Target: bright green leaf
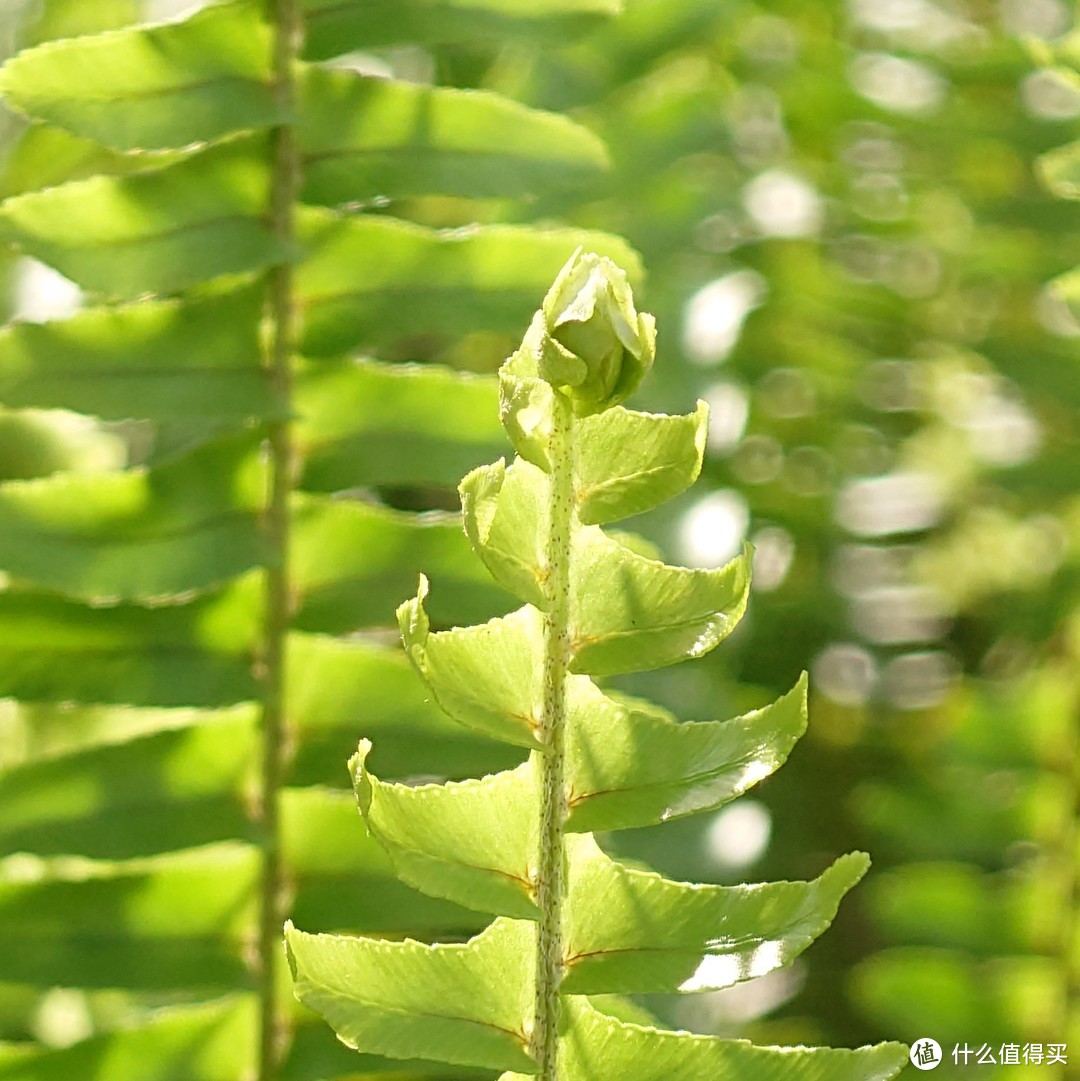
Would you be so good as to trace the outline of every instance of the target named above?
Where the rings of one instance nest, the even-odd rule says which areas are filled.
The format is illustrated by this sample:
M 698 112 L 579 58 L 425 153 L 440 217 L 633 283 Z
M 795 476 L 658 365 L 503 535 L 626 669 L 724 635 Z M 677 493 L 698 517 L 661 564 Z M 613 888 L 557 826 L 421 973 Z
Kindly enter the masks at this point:
M 417 597 L 401 605 L 397 614 L 407 654 L 442 709 L 456 721 L 496 738 L 522 746 L 536 747 L 541 697 L 541 681 L 538 662 L 542 640 L 542 618 L 531 605 L 482 625 L 432 633 L 424 604 L 428 590 L 426 577 L 422 577 Z
M 367 502 L 296 493 L 293 500 L 292 583 L 302 601 L 294 625 L 301 630 L 344 633 L 360 627 L 383 625 L 400 600 L 411 589 L 421 568 L 431 568 L 439 574 L 442 587 L 434 615 L 437 620 L 459 622 L 485 617 L 504 606 L 505 595 L 495 587 L 473 557 L 456 517 L 440 513 L 415 514 L 393 510 Z
M 374 762 L 383 777 L 439 776 L 462 777 L 479 772 L 495 772 L 514 764 L 515 752 L 505 745 L 479 736 L 449 719 L 434 703 L 400 648 L 327 636 L 293 633 L 288 638 L 286 680 L 288 713 L 300 736 L 290 772 L 290 782 L 300 784 L 320 783 L 344 788 L 350 783 L 346 763 L 360 732 L 376 741 Z
M 6 880 L 0 875 L 0 917 L 8 933 L 5 949 L 5 979 L 39 985 L 160 989 L 196 988 L 222 990 L 246 986 L 250 981 L 243 960 L 244 939 L 254 931 L 256 910 L 254 890 L 260 870 L 257 850 L 233 843 L 176 854 L 115 863 L 61 860 L 53 867 L 43 862 L 41 879 Z
M 492 93 L 431 86 L 360 76 L 352 71 L 305 68 L 301 86 L 299 137 L 306 162 L 303 197 L 307 203 L 332 205 L 433 194 L 482 198 L 522 196 L 569 185 L 603 171 L 608 161 L 602 143 L 590 132 L 562 116 L 531 109 Z
M 35 7 L 37 18 L 32 25 L 30 37 L 34 42 L 92 34 L 117 29 L 137 21 L 143 16 L 143 7 L 139 0 L 97 0 L 91 5 L 82 0 L 44 0 Z
M 713 1081 L 717 1078 L 746 1077 L 759 1081 L 887 1081 L 908 1063 L 907 1047 L 893 1042 L 852 1050 L 812 1047 L 757 1047 L 745 1040 L 730 1040 L 663 1031 L 648 1027 L 622 1023 L 595 1010 L 582 998 L 564 998 L 564 1025 L 560 1037 L 559 1064 L 561 1081 L 672 1081 Z M 526 1081 L 526 1075 L 504 1074 L 500 1081 Z
M 466 476 L 459 486 L 465 530 L 474 550 L 500 585 L 520 598 L 542 609 L 547 607 L 544 591 L 547 561 L 542 546 L 546 526 L 543 516 L 550 501 L 550 483 L 543 471 L 519 458 L 507 469 L 502 459 L 492 465 L 478 467 Z
M 242 708 L 220 715 L 207 715 L 202 723 L 191 723 L 137 738 L 38 761 L 0 774 L 0 849 L 31 851 L 46 855 L 70 853 L 115 860 L 194 846 L 249 833 L 250 827 L 243 793 L 252 783 L 258 747 L 252 710 Z
M 292 255 L 263 221 L 269 196 L 269 173 L 264 163 L 247 152 L 246 146 L 228 144 L 197 154 L 173 166 L 125 177 L 95 177 L 13 197 L 0 204 L 0 239 L 34 255 L 86 289 L 114 298 L 133 298 L 149 292 L 170 293 L 215 277 L 259 269 L 284 261 Z
M 248 434 L 200 447 L 194 454 L 151 471 L 58 474 L 48 478 L 0 485 L 0 563 L 13 577 L 89 600 L 152 600 L 209 588 L 263 563 L 263 543 L 257 516 L 263 474 Z
M 531 42 L 539 36 L 565 40 L 621 10 L 620 0 L 534 0 L 525 8 L 505 0 L 327 0 L 301 0 L 307 23 L 307 52 L 312 58 L 323 59 L 364 47 L 417 42 L 460 42 L 511 37 Z
M 268 126 L 280 117 L 270 81 L 271 31 L 251 2 L 214 4 L 185 20 L 51 42 L 18 54 L 0 72 L 0 93 L 20 111 L 117 150 L 160 149 L 210 141 L 233 132 Z
M 862 877 L 870 861 L 861 853 L 844 856 L 813 882 L 781 882 L 727 887 L 670 882 L 655 873 L 629 869 L 604 855 L 589 835 L 572 842 L 569 860 L 569 899 L 564 918 L 567 974 L 561 989 L 568 994 L 695 991 L 719 989 L 787 965 L 830 925 L 842 896 Z
M 477 910 L 528 919 L 536 918 L 534 861 L 538 843 L 538 789 L 531 759 L 514 770 L 475 780 L 416 786 L 387 784 L 371 774 L 365 763 L 371 745 L 364 740 L 350 763 L 360 807 L 370 830 L 388 852 L 401 879 L 431 895 L 447 898 Z
M 494 380 L 433 365 L 387 365 L 369 361 L 342 360 L 314 362 L 303 369 L 295 393 L 300 419 L 294 432 L 304 458 L 303 487 L 308 490 L 329 491 L 371 484 L 452 487 L 476 463 L 499 453 L 506 441 L 497 419 L 497 389 Z
M 624 242 L 609 235 L 570 229 L 541 230 L 517 226 L 479 226 L 440 232 L 384 216 L 364 215 L 348 217 L 310 209 L 301 220 L 301 232 L 311 255 L 297 270 L 297 285 L 303 316 L 302 351 L 313 356 L 335 355 L 357 349 L 372 350 L 422 333 L 453 337 L 483 329 L 516 335 L 529 319 L 548 282 L 575 248 L 584 243 L 630 267 L 631 277 L 640 278 L 640 261 Z
M 0 1063 L 1 1081 L 113 1081 L 235 1081 L 253 1068 L 257 1044 L 256 1002 L 234 997 L 225 1001 L 162 1010 L 144 1025 L 98 1035 L 69 1047 Z
M 398 1058 L 431 1058 L 446 1062 L 498 1069 L 529 1069 L 532 1064 L 526 1052 L 526 1024 L 532 1010 L 532 968 L 530 955 L 534 947 L 533 923 L 500 919 L 468 943 L 429 946 L 410 940 L 399 942 L 307 934 L 286 925 L 286 944 L 297 997 L 331 1024 L 342 1041 L 358 1050 Z
M 92 308 L 65 320 L 44 324 L 16 323 L 0 331 L 0 394 L 9 406 L 70 409 L 114 420 L 129 418 L 226 418 L 234 420 L 278 413 L 265 372 L 259 368 L 258 323 L 262 299 L 258 290 L 243 290 L 186 301 L 154 301 L 116 308 Z
M 769 706 L 729 721 L 680 722 L 641 704 L 626 705 L 601 693 L 589 680 L 575 676 L 567 687 L 570 716 L 567 734 L 568 829 L 580 832 L 644 826 L 715 808 L 740 795 L 779 768 L 806 727 L 806 681 L 804 676 L 793 690 Z
M 104 430 L 90 418 L 60 411 L 8 410 L 0 408 L 0 482 L 19 479 L 29 479 L 62 471 L 81 471 L 92 472 L 122 468 L 126 457 L 126 449 L 121 439 L 113 433 Z
M 31 701 L 69 701 L 87 703 L 122 703 L 145 706 L 225 706 L 254 697 L 256 686 L 251 670 L 259 617 L 258 579 L 247 579 L 186 605 L 148 608 L 132 604 L 93 609 L 48 595 L 10 591 L 0 594 L 0 695 Z
M 571 577 L 571 628 L 574 671 L 602 675 L 656 668 L 688 658 L 698 658 L 712 649 L 735 627 L 745 608 L 749 590 L 750 560 L 748 551 L 718 570 L 695 570 L 672 567 L 634 554 L 595 527 L 586 526 L 575 535 Z
M 161 167 L 181 158 L 181 152 L 125 154 L 107 149 L 89 140 L 78 137 L 63 129 L 44 124 L 32 124 L 24 129 L 14 142 L 0 169 L 0 199 L 101 174 L 124 175 Z
M 582 419 L 579 423 L 578 448 L 575 463 L 575 490 L 581 522 L 588 524 L 611 522 L 651 509 L 685 490 L 697 478 L 701 465 L 707 431 L 708 409 L 701 401 L 695 413 L 685 416 L 641 414 L 618 406 Z
M 419 927 L 431 934 L 461 935 L 479 932 L 486 921 L 480 916 L 445 900 L 424 895 L 399 880 L 384 847 L 362 826 L 353 792 L 314 787 L 286 788 L 281 791 L 281 821 L 282 853 L 294 884 L 291 918 L 311 922 L 332 931 L 396 935 L 414 933 Z

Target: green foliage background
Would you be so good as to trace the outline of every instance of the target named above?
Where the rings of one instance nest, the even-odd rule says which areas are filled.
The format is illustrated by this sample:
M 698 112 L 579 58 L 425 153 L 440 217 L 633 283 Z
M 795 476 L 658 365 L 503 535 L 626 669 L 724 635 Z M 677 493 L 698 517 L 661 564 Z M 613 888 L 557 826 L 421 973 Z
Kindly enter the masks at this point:
M 1077 317 L 1047 285 L 1077 262 L 1074 157 L 1050 157 L 1048 192 L 1036 163 L 1075 134 L 1079 100 L 1069 3 L 629 1 L 616 19 L 605 2 L 431 8 L 418 0 L 331 6 L 306 0 L 309 61 L 363 54 L 301 81 L 297 362 L 286 394 L 268 371 L 267 293 L 287 252 L 266 215 L 273 184 L 267 130 L 281 119 L 258 4 L 233 4 L 201 17 L 187 43 L 114 36 L 27 54 L 0 78 L 11 105 L 36 123 L 9 117 L 0 216 L 10 311 L 24 315 L 28 255 L 78 283 L 90 310 L 65 323 L 21 324 L 0 333 L 0 694 L 0 918 L 0 1078 L 236 1078 L 255 1068 L 259 1002 L 271 1001 L 285 1030 L 279 1078 L 361 1077 L 387 1064 L 357 1060 L 296 1005 L 259 943 L 267 852 L 281 851 L 272 910 L 308 929 L 463 937 L 483 924 L 473 912 L 408 891 L 358 824 L 343 764 L 361 734 L 373 738 L 379 776 L 461 778 L 513 764 L 504 747 L 453 729 L 425 699 L 387 629 L 422 568 L 437 582 L 435 619 L 472 623 L 512 606 L 472 559 L 454 516 L 453 486 L 471 466 L 505 452 L 491 380 L 559 266 L 582 237 L 629 268 L 660 327 L 660 360 L 637 405 L 684 412 L 701 396 L 715 408 L 703 489 L 634 526 L 677 557 L 716 559 L 726 528 L 757 542 L 759 580 L 744 627 L 705 662 L 623 683 L 690 717 L 732 714 L 769 702 L 811 668 L 810 731 L 747 816 L 619 836 L 618 851 L 686 880 L 811 878 L 842 851 L 867 848 L 875 868 L 789 978 L 647 1007 L 672 1024 L 771 1042 L 853 1043 L 934 1036 L 943 1046 L 1068 1041 L 1080 1062 L 1077 937 Z M 45 1 L 8 12 L 7 49 L 129 26 L 148 12 L 133 0 Z M 287 627 L 267 616 L 266 572 L 286 555 L 265 510 L 269 465 L 259 448 L 291 414 Z M 284 739 L 269 748 L 282 782 L 265 809 L 267 654 L 284 644 Z M 746 862 L 731 859 L 730 837 L 770 822 L 770 841 Z M 1061 1066 L 999 1071 L 1062 1077 Z

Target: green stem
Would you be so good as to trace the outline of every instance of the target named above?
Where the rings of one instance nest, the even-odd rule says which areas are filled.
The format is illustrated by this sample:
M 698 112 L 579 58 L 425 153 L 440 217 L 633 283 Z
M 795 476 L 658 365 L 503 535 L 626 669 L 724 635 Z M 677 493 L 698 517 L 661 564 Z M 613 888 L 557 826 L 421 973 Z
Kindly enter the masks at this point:
M 562 904 L 564 889 L 564 826 L 567 812 L 564 788 L 564 735 L 566 720 L 566 685 L 570 659 L 569 609 L 571 538 L 573 519 L 573 416 L 568 400 L 556 391 L 551 444 L 551 504 L 546 550 L 548 576 L 544 587 L 548 606 L 544 624 L 544 675 L 541 737 L 546 749 L 538 754 L 541 776 L 540 844 L 537 897 L 540 914 L 538 929 L 535 1012 L 531 1049 L 538 1063 L 538 1081 L 557 1081 L 557 1038 L 560 1006 L 559 987 L 562 977 Z
M 266 571 L 266 612 L 261 660 L 262 705 L 261 724 L 262 752 L 259 821 L 263 858 L 258 950 L 260 1013 L 258 1081 L 271 1081 L 276 1074 L 285 1035 L 278 1011 L 278 979 L 282 956 L 281 931 L 287 910 L 286 886 L 281 851 L 279 800 L 286 767 L 287 723 L 285 700 L 285 647 L 291 615 L 289 564 L 289 498 L 292 482 L 293 446 L 289 420 L 292 395 L 291 360 L 294 332 L 293 271 L 287 261 L 271 269 L 268 275 L 267 326 L 267 364 L 279 414 L 268 426 L 270 489 L 263 523 L 271 554 Z M 299 52 L 301 22 L 296 0 L 270 0 L 269 11 L 275 30 L 273 61 L 274 86 L 282 120 L 272 133 L 271 229 L 288 246 L 294 238 L 294 207 L 298 193 L 299 158 L 292 114 L 294 99 L 294 68 Z

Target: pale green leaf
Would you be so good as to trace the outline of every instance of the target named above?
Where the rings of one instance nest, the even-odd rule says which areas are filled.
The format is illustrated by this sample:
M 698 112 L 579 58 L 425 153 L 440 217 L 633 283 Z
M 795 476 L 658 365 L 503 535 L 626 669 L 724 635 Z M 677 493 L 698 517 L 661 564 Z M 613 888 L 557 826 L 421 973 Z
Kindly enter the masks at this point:
M 77 750 L 72 753 L 37 761 L 0 773 L 0 850 L 25 850 L 44 855 L 69 853 L 108 859 L 121 859 L 184 848 L 248 834 L 251 828 L 243 793 L 254 783 L 253 765 L 259 757 L 253 710 L 243 707 L 220 715 L 181 715 L 187 724 L 123 742 Z
M 286 1056 L 275 1076 L 275 1081 L 422 1081 L 430 1079 L 453 1079 L 457 1081 L 490 1081 L 496 1074 L 474 1068 L 420 1060 L 388 1060 L 379 1056 L 361 1054 L 339 1041 L 322 1019 L 297 1004 L 295 1024 Z
M 508 768 L 519 756 L 507 745 L 484 738 L 451 720 L 436 705 L 399 646 L 295 633 L 288 637 L 286 679 L 287 711 L 300 736 L 290 771 L 290 782 L 301 784 L 318 783 L 347 788 L 350 777 L 345 763 L 356 746 L 358 732 L 371 737 L 376 742 L 375 764 L 383 776 L 396 777 L 434 776 L 461 777 Z
M 494 586 L 472 554 L 457 517 L 442 513 L 415 514 L 393 510 L 367 502 L 296 493 L 293 500 L 291 555 L 292 584 L 301 600 L 294 625 L 301 630 L 344 633 L 360 627 L 384 625 L 404 594 L 408 594 L 423 567 L 439 577 L 440 589 L 433 615 L 439 622 L 464 622 L 484 618 L 505 605 L 505 595 Z
M 63 129 L 40 123 L 27 126 L 18 136 L 0 167 L 0 199 L 97 175 L 125 175 L 161 167 L 180 159 L 182 152 L 175 151 L 151 153 L 125 154 L 105 148 L 89 140 L 78 137 Z
M 432 633 L 424 604 L 428 590 L 427 579 L 422 576 L 417 597 L 402 604 L 397 614 L 407 654 L 442 709 L 456 721 L 501 740 L 527 747 L 540 747 L 537 737 L 542 690 L 538 659 L 542 654 L 542 617 L 531 605 L 482 625 Z
M 648 825 L 715 808 L 740 795 L 779 768 L 806 727 L 806 682 L 805 675 L 792 691 L 767 707 L 728 721 L 679 722 L 640 703 L 629 705 L 605 696 L 585 677 L 572 677 L 568 687 L 567 766 L 568 829 L 579 832 L 628 828 Z
M 704 402 L 699 402 L 696 412 L 686 416 L 651 415 L 615 407 L 581 419 L 577 427 L 577 453 L 575 461 L 575 492 L 581 522 L 588 524 L 611 522 L 651 509 L 685 490 L 697 477 L 700 470 L 707 432 L 708 410 Z
M 96 177 L 10 198 L 0 205 L 0 239 L 41 259 L 84 288 L 114 298 L 131 298 L 147 293 L 171 293 L 214 277 L 259 269 L 286 260 L 291 254 L 264 221 L 269 195 L 269 174 L 266 166 L 243 145 L 228 144 L 203 152 L 170 167 L 125 177 Z
M 392 862 L 379 842 L 363 827 L 353 792 L 309 787 L 281 790 L 281 826 L 282 854 L 295 887 L 290 911 L 293 919 L 308 922 L 332 931 L 376 933 L 392 935 L 414 933 L 419 929 L 432 934 L 465 935 L 482 930 L 484 918 L 448 901 L 421 894 L 397 878 Z
M 222 713 L 193 709 L 163 709 L 108 705 L 76 705 L 70 702 L 13 702 L 5 719 L 5 735 L 0 754 L 0 767 L 10 768 L 48 759 L 59 758 L 81 751 L 91 752 L 148 736 L 221 720 L 238 720 L 245 709 L 254 709 L 253 705 L 237 706 L 228 719 Z
M 301 0 L 307 23 L 306 49 L 309 56 L 320 60 L 364 47 L 419 42 L 462 42 L 491 39 L 514 38 L 531 42 L 540 36 L 565 41 L 621 10 L 620 0 L 532 0 L 526 7 L 510 0 Z
M 535 362 L 529 358 L 526 349 L 520 348 L 499 368 L 500 418 L 515 448 L 522 458 L 550 473 L 549 444 L 552 432 L 554 401 L 554 391 L 551 385 L 534 375 Z
M 126 449 L 122 440 L 116 435 L 103 429 L 90 418 L 60 411 L 8 410 L 0 408 L 0 482 L 17 479 L 29 479 L 61 471 L 87 471 L 112 470 L 122 467 L 126 459 Z
M 364 740 L 351 762 L 357 798 L 368 827 L 389 854 L 401 879 L 431 895 L 446 898 L 482 911 L 528 919 L 536 918 L 534 862 L 539 843 L 539 790 L 531 758 L 516 769 L 478 780 L 412 786 L 383 783 L 365 767 L 370 744 Z
M 82 0 L 44 0 L 35 6 L 36 19 L 31 26 L 30 39 L 35 42 L 93 34 L 116 29 L 138 21 L 143 16 L 143 6 L 140 0 L 96 0 L 91 5 Z
M 0 865 L 0 917 L 6 930 L 4 979 L 40 985 L 158 989 L 175 988 L 230 989 L 250 983 L 243 959 L 244 939 L 254 931 L 256 919 L 255 889 L 259 873 L 258 851 L 238 844 L 225 844 L 183 853 L 122 862 L 95 862 L 79 860 L 37 861 L 42 877 L 33 878 L 25 864 L 35 857 L 21 856 Z M 19 877 L 11 881 L 14 860 L 21 861 Z
M 257 290 L 243 290 L 186 301 L 154 301 L 116 308 L 92 308 L 65 320 L 44 324 L 16 323 L 0 331 L 0 394 L 9 406 L 70 409 L 112 420 L 128 418 L 219 418 L 235 420 L 278 413 L 265 371 L 259 367 L 258 329 L 262 298 Z
M 257 1051 L 257 1002 L 234 997 L 224 1001 L 162 1010 L 142 1026 L 102 1034 L 60 1050 L 50 1050 L 0 1064 L 1 1081 L 142 1081 L 233 1081 L 253 1070 Z
M 549 281 L 579 244 L 609 255 L 628 268 L 632 278 L 641 278 L 640 260 L 622 240 L 606 234 L 570 229 L 544 229 L 504 225 L 438 231 L 383 216 L 363 215 L 348 217 L 312 208 L 301 217 L 301 231 L 310 255 L 297 270 L 296 281 L 303 319 L 301 350 L 311 356 L 335 355 L 356 349 L 375 350 L 404 338 L 430 334 L 452 337 L 485 330 L 517 335 L 529 319 Z
M 501 459 L 493 465 L 480 466 L 465 477 L 459 486 L 465 531 L 476 553 L 500 585 L 520 598 L 542 609 L 547 609 L 544 587 L 547 562 L 543 547 L 547 529 L 547 509 L 550 504 L 550 481 L 544 472 L 522 459 L 515 460 L 508 469 Z
M 566 187 L 601 172 L 608 162 L 601 140 L 566 117 L 529 108 L 490 92 L 429 86 L 361 76 L 352 71 L 305 68 L 300 89 L 301 122 L 299 138 L 306 165 L 302 197 L 306 203 L 332 205 L 433 194 L 480 198 L 519 197 L 555 187 Z
M 320 361 L 304 366 L 297 382 L 295 399 L 299 418 L 294 435 L 304 457 L 302 485 L 307 490 L 328 491 L 372 484 L 453 487 L 474 464 L 499 453 L 506 441 L 498 422 L 497 389 L 493 378 L 476 376 L 433 365 L 388 365 L 362 360 Z
M 251 670 L 258 633 L 260 606 L 259 580 L 251 577 L 187 605 L 150 608 L 127 604 L 95 609 L 48 595 L 11 591 L 0 593 L 0 695 L 31 701 L 69 701 L 87 703 L 122 703 L 144 706 L 224 706 L 255 697 L 256 684 Z
M 570 996 L 563 1000 L 564 1021 L 559 1044 L 560 1081 L 672 1081 L 714 1081 L 718 1078 L 739 1077 L 762 1081 L 888 1081 L 908 1063 L 908 1049 L 899 1043 L 885 1043 L 853 1050 L 815 1047 L 757 1047 L 746 1041 L 662 1031 L 649 1027 L 622 1023 L 595 1010 L 584 998 Z M 504 1074 L 500 1081 L 527 1081 L 527 1074 Z
M 762 975 L 788 964 L 831 924 L 842 896 L 864 875 L 870 861 L 861 852 L 842 857 L 813 882 L 783 882 L 725 887 L 671 882 L 657 874 L 628 868 L 604 855 L 589 834 L 575 839 L 570 846 L 568 903 L 564 911 L 565 993 L 578 994 L 715 990 Z
M 202 446 L 193 454 L 153 470 L 59 474 L 39 480 L 8 483 L 0 487 L 0 563 L 12 577 L 89 600 L 150 600 L 206 589 L 245 572 L 265 561 L 264 545 L 257 517 L 264 475 L 249 433 Z
M 729 634 L 743 614 L 749 593 L 750 559 L 748 551 L 718 570 L 698 570 L 672 567 L 634 554 L 596 528 L 588 525 L 577 532 L 572 545 L 570 622 L 573 671 L 602 675 L 649 669 L 704 655 Z
M 214 140 L 230 133 L 272 125 L 280 116 L 270 79 L 271 31 L 252 2 L 214 4 L 185 20 L 51 42 L 18 54 L 0 70 L 0 93 L 20 111 L 112 148 L 124 151 L 177 147 Z
M 430 946 L 409 940 L 401 942 L 307 934 L 286 925 L 286 944 L 297 998 L 332 1024 L 340 1039 L 357 1050 L 400 1058 L 431 1058 L 446 1062 L 498 1069 L 530 1069 L 525 1026 L 532 1013 L 532 954 L 536 943 L 533 923 L 500 919 L 468 943 Z

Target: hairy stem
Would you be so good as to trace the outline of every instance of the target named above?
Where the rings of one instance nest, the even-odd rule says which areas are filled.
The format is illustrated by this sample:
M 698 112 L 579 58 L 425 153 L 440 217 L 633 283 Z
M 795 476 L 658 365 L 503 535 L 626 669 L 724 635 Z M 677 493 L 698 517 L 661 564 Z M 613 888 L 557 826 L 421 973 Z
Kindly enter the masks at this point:
M 288 563 L 290 538 L 288 500 L 292 482 L 292 439 L 289 420 L 292 392 L 290 361 L 294 332 L 293 273 L 289 262 L 273 267 L 268 276 L 266 361 L 279 412 L 268 428 L 270 459 L 270 492 L 263 522 L 271 553 L 266 572 L 266 613 L 261 661 L 262 697 L 261 733 L 262 739 L 261 787 L 259 813 L 263 863 L 258 950 L 259 960 L 260 1027 L 258 1081 L 271 1081 L 276 1073 L 284 1035 L 279 1028 L 277 983 L 282 954 L 281 929 L 287 911 L 281 851 L 279 802 L 287 755 L 287 721 L 285 707 L 285 643 L 291 615 Z M 296 0 L 269 0 L 269 11 L 275 30 L 273 62 L 274 85 L 282 120 L 272 133 L 271 229 L 289 245 L 294 235 L 293 209 L 298 191 L 299 158 L 291 113 L 294 99 L 294 72 L 302 29 Z
M 566 682 L 570 660 L 569 607 L 571 536 L 573 516 L 573 417 L 568 399 L 556 392 L 551 447 L 551 504 L 546 550 L 548 576 L 544 587 L 548 606 L 544 624 L 544 680 L 541 737 L 546 749 L 539 753 L 542 793 L 537 901 L 540 912 L 538 932 L 533 1052 L 539 1066 L 538 1081 L 557 1081 L 557 1036 L 559 1016 L 559 986 L 562 976 L 561 916 L 564 887 L 564 825 L 567 812 L 564 789 L 564 734 L 566 718 Z

